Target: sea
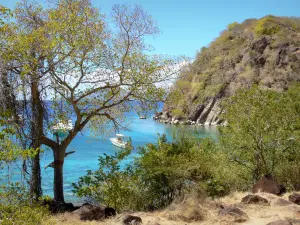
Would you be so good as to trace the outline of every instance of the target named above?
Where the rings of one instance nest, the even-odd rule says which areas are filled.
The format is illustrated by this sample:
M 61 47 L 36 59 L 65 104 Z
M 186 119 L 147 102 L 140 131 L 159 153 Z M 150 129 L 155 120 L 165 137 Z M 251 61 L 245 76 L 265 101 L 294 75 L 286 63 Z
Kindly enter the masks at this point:
M 87 170 L 97 170 L 98 166 L 98 157 L 104 154 L 112 155 L 121 150 L 110 142 L 109 136 L 98 136 L 90 132 L 86 131 L 77 135 L 70 144 L 66 152 L 75 151 L 75 153 L 68 155 L 65 159 L 63 171 L 64 173 L 64 187 L 65 201 L 79 204 L 85 200 L 81 199 L 74 195 L 72 191 L 72 183 L 77 182 L 81 176 L 85 175 Z M 208 137 L 217 138 L 218 134 L 217 128 L 213 127 L 206 127 L 194 125 L 172 125 L 159 123 L 150 117 L 145 119 L 140 119 L 136 113 L 131 113 L 128 115 L 128 130 L 121 130 L 119 132 L 131 138 L 133 147 L 133 150 L 130 156 L 122 162 L 125 165 L 133 162 L 134 157 L 138 156 L 138 151 L 141 146 L 144 146 L 149 143 L 153 143 L 157 142 L 158 135 L 166 134 L 165 135 L 170 142 L 176 133 L 177 132 L 190 132 L 200 137 Z M 43 194 L 46 195 L 53 196 L 53 167 L 44 168 L 53 161 L 53 153 L 51 149 L 44 148 L 41 155 L 42 185 Z M 14 170 L 13 180 L 18 180 L 21 176 L 20 164 L 12 170 Z M 112 138 L 115 134 L 110 134 Z

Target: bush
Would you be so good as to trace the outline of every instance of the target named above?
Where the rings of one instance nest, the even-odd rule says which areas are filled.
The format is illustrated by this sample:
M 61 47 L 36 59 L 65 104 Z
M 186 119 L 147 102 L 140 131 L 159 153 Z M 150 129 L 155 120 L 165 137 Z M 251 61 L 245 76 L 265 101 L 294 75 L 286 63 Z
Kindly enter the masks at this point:
M 168 205 L 177 197 L 183 195 L 186 191 L 197 190 L 203 191 L 216 189 L 222 186 L 222 190 L 208 192 L 214 196 L 223 195 L 228 192 L 226 182 L 220 183 L 219 187 L 210 187 L 198 184 L 201 183 L 219 179 L 213 175 L 216 172 L 224 171 L 224 168 L 218 170 L 214 162 L 218 159 L 214 157 L 219 155 L 216 151 L 214 142 L 209 139 L 202 139 L 200 140 L 192 135 L 177 135 L 172 142 L 168 142 L 165 136 L 159 136 L 157 143 L 153 144 L 149 144 L 139 150 L 140 155 L 134 160 L 134 164 L 128 165 L 121 168 L 122 162 L 130 152 L 126 150 L 113 156 L 103 156 L 99 157 L 100 166 L 98 170 L 93 172 L 89 170 L 87 175 L 81 178 L 77 184 L 73 184 L 75 193 L 82 197 L 84 196 L 95 200 L 102 204 L 109 205 L 117 208 L 119 211 L 131 209 L 136 210 L 148 210 L 164 208 Z
M 275 34 L 280 31 L 280 26 L 274 22 L 274 17 L 270 16 L 263 18 L 257 21 L 256 26 L 255 24 L 254 30 L 257 35 L 271 35 Z
M 26 188 L 21 186 L 19 183 L 10 183 L 5 186 L 1 186 L 0 193 L 0 216 L 1 224 L 5 225 L 20 224 L 40 225 L 41 224 L 51 224 L 49 212 L 47 208 L 36 204 L 31 203 L 29 194 Z
M 269 90 L 264 90 L 254 87 L 249 90 L 242 90 L 238 92 L 236 96 L 230 98 L 225 105 L 225 110 L 224 119 L 228 121 L 228 126 L 221 128 L 220 145 L 223 150 L 228 156 L 228 158 L 238 169 L 239 176 L 245 180 L 249 186 L 263 175 L 267 174 L 271 174 L 276 176 L 279 182 L 284 182 L 289 188 L 296 189 L 299 185 L 300 175 L 299 171 L 300 165 L 300 135 L 299 131 L 300 125 L 300 120 L 299 116 L 300 110 L 300 86 L 299 84 L 292 87 L 286 92 L 281 93 Z M 287 170 L 291 174 L 286 174 Z
M 172 110 L 172 115 L 178 118 L 183 117 L 185 116 L 184 112 L 180 109 L 177 108 Z
M 238 22 L 234 22 L 230 24 L 226 27 L 230 30 L 231 30 L 235 29 L 237 26 L 238 28 L 239 23 Z
M 135 179 L 134 175 L 132 171 L 132 166 L 128 165 L 121 167 L 122 161 L 126 159 L 131 152 L 130 148 L 122 151 L 117 152 L 112 156 L 104 154 L 104 156 L 99 156 L 99 169 L 93 172 L 92 170 L 87 171 L 87 175 L 79 178 L 78 183 L 73 183 L 74 190 L 72 191 L 81 197 L 89 197 L 91 201 L 96 201 L 109 207 L 113 207 L 117 210 L 121 209 L 123 210 L 128 209 L 135 208 L 135 203 L 134 199 L 132 199 L 135 195 L 134 191 L 135 189 Z

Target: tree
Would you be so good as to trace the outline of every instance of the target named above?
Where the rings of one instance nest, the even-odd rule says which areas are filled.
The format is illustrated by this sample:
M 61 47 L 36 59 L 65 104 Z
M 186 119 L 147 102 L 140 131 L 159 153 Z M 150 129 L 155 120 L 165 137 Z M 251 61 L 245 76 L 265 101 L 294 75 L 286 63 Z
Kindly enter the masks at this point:
M 10 57 L 4 57 L 10 66 L 8 70 L 19 79 L 22 84 L 22 91 L 27 93 L 23 96 L 31 96 L 32 111 L 31 121 L 37 126 L 31 125 L 32 129 L 31 136 L 36 144 L 32 147 L 45 145 L 53 149 L 54 161 L 54 200 L 59 201 L 64 201 L 63 188 L 63 167 L 66 150 L 68 146 L 77 134 L 85 128 L 97 131 L 104 131 L 110 128 L 118 129 L 122 127 L 122 115 L 134 108 L 132 103 L 141 104 L 144 110 L 149 110 L 153 108 L 156 102 L 164 99 L 166 88 L 158 84 L 167 80 L 175 73 L 173 65 L 177 61 L 160 56 L 147 54 L 149 47 L 144 42 L 144 37 L 157 34 L 158 30 L 151 17 L 139 6 L 115 5 L 107 23 L 104 18 L 87 0 L 62 0 L 48 10 L 44 10 L 40 7 L 34 7 L 22 3 L 16 11 L 17 23 L 10 23 L 13 38 L 5 39 L 8 44 L 3 46 L 4 52 Z M 50 139 L 47 135 L 51 126 L 57 123 L 61 119 L 65 120 L 71 118 L 75 120 L 74 126 L 65 139 L 57 141 Z M 51 106 L 47 105 L 44 100 L 47 96 L 52 98 Z
M 253 87 L 248 90 L 240 90 L 236 96 L 230 98 L 225 105 L 224 119 L 228 120 L 228 126 L 221 128 L 220 146 L 227 151 L 230 160 L 240 167 L 241 176 L 247 181 L 256 182 L 262 175 L 269 174 L 275 175 L 281 180 L 292 186 L 296 184 L 295 180 L 291 180 L 291 174 L 284 178 L 283 171 L 289 171 L 298 176 L 300 175 L 299 169 L 299 156 L 300 122 L 299 115 L 300 111 L 299 92 L 299 84 L 291 86 L 287 92 L 277 92 L 270 90 L 264 90 L 257 87 Z

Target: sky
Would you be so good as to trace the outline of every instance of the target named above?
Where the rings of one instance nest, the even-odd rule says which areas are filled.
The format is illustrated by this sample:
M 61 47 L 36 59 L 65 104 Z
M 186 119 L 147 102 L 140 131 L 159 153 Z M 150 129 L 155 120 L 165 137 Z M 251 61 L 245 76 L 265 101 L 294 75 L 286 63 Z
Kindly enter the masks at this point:
M 160 35 L 153 38 L 148 38 L 145 40 L 155 48 L 154 52 L 158 54 L 164 54 L 172 56 L 185 56 L 194 58 L 201 47 L 206 46 L 212 41 L 219 36 L 220 32 L 226 29 L 227 25 L 235 21 L 242 22 L 246 19 L 253 18 L 260 18 L 271 14 L 277 16 L 300 16 L 300 0 L 218 0 L 112 0 L 108 1 L 100 0 L 91 0 L 93 5 L 99 8 L 102 13 L 109 13 L 111 8 L 115 4 L 139 4 L 151 15 L 161 31 Z M 18 0 L 0 0 L 0 4 L 13 8 Z M 47 0 L 34 0 L 45 5 Z

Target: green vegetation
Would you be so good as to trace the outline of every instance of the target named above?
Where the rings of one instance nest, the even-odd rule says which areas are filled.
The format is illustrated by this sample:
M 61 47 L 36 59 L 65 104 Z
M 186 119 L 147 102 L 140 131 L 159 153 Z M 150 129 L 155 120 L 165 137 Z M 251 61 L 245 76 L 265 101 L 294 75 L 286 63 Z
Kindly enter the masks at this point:
M 156 35 L 158 30 L 150 15 L 139 6 L 115 5 L 107 19 L 87 0 L 74 0 L 70 1 L 60 0 L 47 8 L 29 1 L 23 1 L 18 4 L 13 12 L 13 18 L 7 19 L 10 14 L 1 6 L 0 11 L 0 43 L 1 95 L 2 105 L 9 109 L 13 119 L 12 124 L 17 131 L 17 139 L 27 147 L 37 148 L 37 154 L 31 159 L 30 190 L 36 201 L 42 195 L 40 159 L 39 151 L 44 145 L 53 151 L 54 187 L 54 200 L 64 202 L 63 181 L 63 167 L 66 150 L 76 135 L 84 129 L 88 129 L 100 136 L 125 126 L 123 118 L 126 112 L 136 110 L 150 112 L 155 109 L 158 101 L 164 100 L 167 88 L 164 87 L 164 82 L 174 73 L 173 66 L 177 63 L 176 59 L 158 55 L 149 55 L 149 45 L 144 43 L 145 37 Z M 64 138 L 51 139 L 48 134 L 53 131 L 49 128 L 61 121 L 65 122 L 75 117 L 74 125 Z M 51 106 L 45 104 L 44 99 L 51 99 Z M 131 101 L 137 102 L 139 107 L 132 107 Z M 20 121 L 24 122 L 20 127 Z
M 207 195 L 213 197 L 223 196 L 233 191 L 248 191 L 261 176 L 268 174 L 275 176 L 278 181 L 286 186 L 288 190 L 300 190 L 299 182 L 300 176 L 300 120 L 299 116 L 300 110 L 300 84 L 295 84 L 286 92 L 278 92 L 260 89 L 256 85 L 249 90 L 239 90 L 235 96 L 230 98 L 224 104 L 225 112 L 223 116 L 229 125 L 221 128 L 218 142 L 208 138 L 200 139 L 190 134 L 183 134 L 176 136 L 172 142 L 168 142 L 165 136 L 160 136 L 156 144 L 150 144 L 140 149 L 139 154 L 132 164 L 121 167 L 124 159 L 131 153 L 128 149 L 113 156 L 100 156 L 99 161 L 99 169 L 95 172 L 90 171 L 74 185 L 74 192 L 81 197 L 87 197 L 108 205 L 118 207 L 119 211 L 131 209 L 137 210 L 158 209 L 168 206 L 176 197 L 185 195 L 187 193 L 194 192 L 202 196 Z
M 54 202 L 64 203 L 63 180 L 63 166 L 67 148 L 76 135 L 85 128 L 101 134 L 122 127 L 123 116 L 134 108 L 130 103 L 134 100 L 140 104 L 137 108 L 142 111 L 155 110 L 155 102 L 164 100 L 167 88 L 157 84 L 168 80 L 177 60 L 149 54 L 149 47 L 144 43 L 145 37 L 157 34 L 158 30 L 151 17 L 138 6 L 115 5 L 108 23 L 102 14 L 86 0 L 61 1 L 46 10 L 41 6 L 25 1 L 19 3 L 13 12 L 0 5 L 0 103 L 0 167 L 8 167 L 18 160 L 32 163 L 29 186 L 24 182 L 11 183 L 9 173 L 7 184 L 0 187 L 0 224 L 40 224 L 48 221 L 48 209 L 37 204 L 42 194 L 41 185 L 40 153 L 44 144 L 54 152 Z M 207 47 L 202 48 L 195 60 L 180 75 L 167 99 L 167 106 L 175 117 L 187 117 L 193 108 L 214 98 L 224 98 L 222 118 L 228 125 L 220 129 L 220 136 L 218 141 L 207 138 L 199 139 L 182 131 L 169 142 L 164 135 L 158 137 L 157 143 L 151 143 L 139 149 L 139 154 L 129 166 L 124 164 L 132 152 L 128 149 L 109 155 L 99 156 L 99 170 L 89 171 L 74 184 L 74 191 L 78 196 L 87 198 L 119 210 L 152 210 L 164 208 L 177 198 L 191 192 L 213 198 L 223 196 L 235 190 L 246 191 L 263 175 L 270 174 L 290 190 L 300 190 L 300 85 L 293 82 L 299 81 L 300 68 L 299 51 L 300 18 L 266 16 L 258 20 L 247 20 L 240 24 L 236 22 L 231 24 Z M 53 140 L 49 138 L 50 127 L 59 121 L 77 118 L 64 140 Z M 50 92 L 53 104 L 49 108 L 43 101 Z
M 260 20 L 259 20 L 254 28 L 255 33 L 258 35 L 271 35 L 275 34 L 280 31 L 280 27 L 276 22 L 276 21 L 273 16 L 269 16 L 264 18 Z
M 180 136 L 175 138 L 172 142 L 167 142 L 165 135 L 158 137 L 157 144 L 149 144 L 139 150 L 140 155 L 134 160 L 134 164 L 127 165 L 121 168 L 122 161 L 131 153 L 128 149 L 113 156 L 99 156 L 99 168 L 96 172 L 88 171 L 87 175 L 81 178 L 77 184 L 73 184 L 75 193 L 82 197 L 88 197 L 107 205 L 115 207 L 119 210 L 126 210 L 130 209 L 139 210 L 148 210 L 159 209 L 167 206 L 177 197 L 189 190 L 197 190 L 201 192 L 205 186 L 199 186 L 199 183 L 208 184 L 212 180 L 214 171 L 214 161 L 217 155 L 205 148 L 211 144 L 209 140 L 199 140 L 190 136 Z M 215 190 L 214 194 L 220 194 L 221 191 Z M 206 186 L 210 189 L 215 188 L 208 185 Z
M 27 224 L 38 225 L 47 220 L 49 216 L 49 213 L 47 208 L 40 206 L 32 202 L 32 197 L 29 192 L 27 185 L 22 182 L 11 182 L 9 178 L 13 175 L 9 170 L 7 176 L 4 172 L 0 178 L 1 182 L 0 189 L 0 223 L 4 225 L 21 224 Z M 16 162 L 18 160 L 24 160 L 32 158 L 36 155 L 38 150 L 30 149 L 22 149 L 13 141 L 12 137 L 16 132 L 13 126 L 10 126 L 8 119 L 11 115 L 11 113 L 4 111 L 2 107 L 0 110 L 0 162 L 1 171 L 6 167 L 10 167 L 12 163 Z
M 290 87 L 288 91 L 281 93 L 268 90 L 264 90 L 254 87 L 249 90 L 240 90 L 237 95 L 231 98 L 226 102 L 224 118 L 228 121 L 228 126 L 221 128 L 220 144 L 231 160 L 239 169 L 240 177 L 244 178 L 246 182 L 251 183 L 259 179 L 262 175 L 269 174 L 276 175 L 277 179 L 291 190 L 299 189 L 300 169 L 300 120 L 299 116 L 300 110 L 300 86 L 298 84 Z
M 10 183 L 5 186 L 2 185 L 0 188 L 0 220 L 1 224 L 5 225 L 22 224 L 30 224 L 34 225 L 47 224 L 51 224 L 50 219 L 50 215 L 48 209 L 45 207 L 32 203 L 32 200 L 28 191 L 24 186 L 22 186 L 18 183 Z
M 179 118 L 184 116 L 185 115 L 183 111 L 180 109 L 173 109 L 172 111 L 172 115 L 175 117 Z

